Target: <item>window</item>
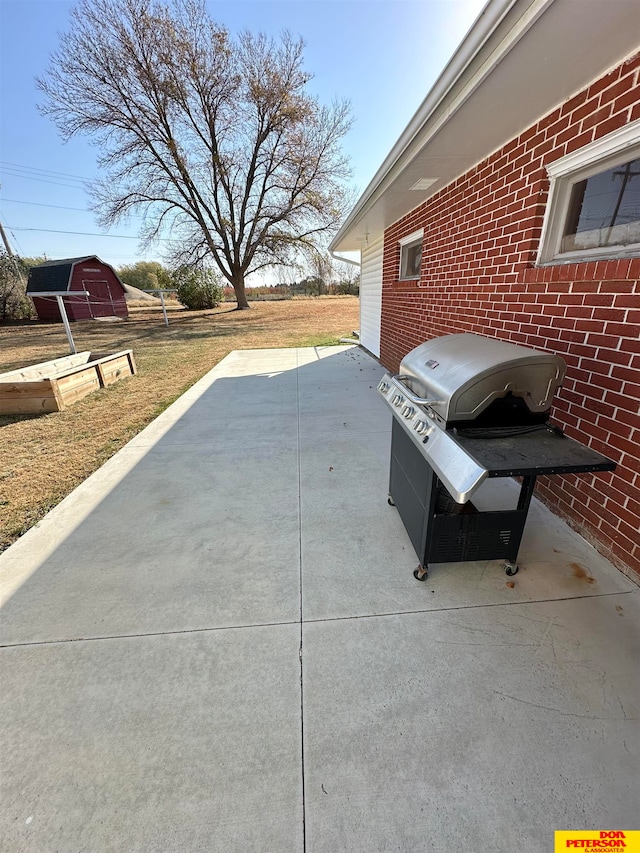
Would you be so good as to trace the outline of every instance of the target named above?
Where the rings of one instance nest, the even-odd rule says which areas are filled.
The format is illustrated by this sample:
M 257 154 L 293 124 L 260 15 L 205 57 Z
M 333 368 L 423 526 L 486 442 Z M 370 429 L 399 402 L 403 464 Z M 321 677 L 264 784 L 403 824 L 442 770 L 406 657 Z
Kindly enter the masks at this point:
M 640 122 L 635 122 L 549 165 L 548 170 L 551 180 L 549 196 L 537 264 L 567 262 L 603 258 L 614 258 L 640 254 Z
M 572 186 L 565 226 L 560 248 L 561 254 L 570 251 L 599 248 L 605 246 L 632 245 L 640 243 L 640 159 L 636 159 L 579 181 Z
M 403 238 L 399 241 L 400 245 L 400 262 L 399 279 L 403 280 L 420 278 L 420 274 L 422 253 L 423 229 L 422 229 Z

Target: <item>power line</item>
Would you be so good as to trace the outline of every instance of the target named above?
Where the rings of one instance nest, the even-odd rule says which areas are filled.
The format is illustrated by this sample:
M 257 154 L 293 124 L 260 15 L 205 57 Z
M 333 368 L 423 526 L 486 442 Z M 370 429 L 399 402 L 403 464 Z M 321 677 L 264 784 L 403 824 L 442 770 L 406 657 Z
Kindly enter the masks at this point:
M 86 208 L 71 207 L 41 203 L 37 203 L 7 198 L 2 198 L 0 202 L 7 202 L 27 205 L 74 211 L 83 212 L 93 212 Z
M 73 174 L 38 168 L 40 167 L 25 166 L 21 164 L 18 164 L 7 161 L 0 161 L 0 166 L 6 166 L 19 169 L 43 174 L 51 176 L 63 177 L 77 179 L 83 181 L 91 180 L 92 179 L 85 176 L 79 176 Z
M 13 232 L 13 230 L 10 230 L 11 235 L 16 246 L 21 256 L 25 255 L 23 248 Z
M 72 184 L 47 179 L 26 174 L 12 172 L 0 167 L 0 171 L 9 176 L 14 177 L 18 177 L 34 181 L 81 190 L 85 190 L 85 187 L 81 184 Z
M 101 234 L 97 232 L 83 232 L 26 227 L 15 227 L 6 225 L 8 229 L 26 232 L 38 232 L 87 236 L 120 239 L 129 239 L 136 240 L 141 239 L 137 236 L 129 235 L 105 234 Z M 155 240 L 169 240 L 172 238 L 166 237 L 156 237 Z
M 17 177 L 38 182 L 78 189 L 86 190 L 86 184 L 91 180 L 90 178 L 57 171 L 28 166 L 12 163 L 8 161 L 0 161 L 0 172 L 12 177 Z
M 130 239 L 139 239 L 137 236 L 127 235 L 101 234 L 96 232 L 82 232 L 39 228 L 25 227 L 18 227 L 6 226 L 14 230 L 32 232 L 39 232 L 85 236 L 90 236 L 107 238 Z M 159 239 L 169 239 L 167 238 L 156 238 Z

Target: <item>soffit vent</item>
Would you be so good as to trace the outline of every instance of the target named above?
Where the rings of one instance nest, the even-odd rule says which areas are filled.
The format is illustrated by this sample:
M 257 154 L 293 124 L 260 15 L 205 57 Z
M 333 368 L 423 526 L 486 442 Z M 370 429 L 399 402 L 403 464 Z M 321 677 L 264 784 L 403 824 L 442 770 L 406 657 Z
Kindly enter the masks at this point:
M 420 178 L 414 185 L 410 187 L 410 190 L 427 190 L 435 183 L 440 179 L 436 178 Z

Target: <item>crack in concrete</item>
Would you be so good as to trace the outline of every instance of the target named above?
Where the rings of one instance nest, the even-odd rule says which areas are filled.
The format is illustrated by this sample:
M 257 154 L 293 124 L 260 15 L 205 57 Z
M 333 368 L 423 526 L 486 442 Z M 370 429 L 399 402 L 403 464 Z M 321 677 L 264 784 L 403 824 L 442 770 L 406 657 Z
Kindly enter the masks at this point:
M 141 632 L 129 634 L 87 636 L 12 643 L 0 643 L 0 649 L 28 646 L 51 645 L 78 642 L 93 642 L 103 640 L 130 639 L 159 636 L 175 636 L 183 634 L 201 633 L 218 631 L 298 625 L 327 624 L 334 622 L 353 621 L 365 619 L 378 619 L 431 613 L 436 614 L 485 608 L 500 608 L 525 607 L 531 605 L 581 600 L 631 594 L 636 590 L 626 590 L 594 595 L 574 596 L 552 599 L 539 599 L 526 601 L 474 604 L 435 608 L 421 608 L 413 610 L 403 610 L 369 614 L 354 614 L 342 616 L 307 619 L 286 620 L 279 622 L 251 623 L 244 625 L 225 625 L 188 629 Z M 519 614 L 519 618 L 540 622 L 545 620 L 535 619 L 525 614 Z M 527 643 L 522 645 L 539 645 L 539 643 Z M 299 609 L 302 614 L 302 601 Z
M 627 717 L 626 715 L 621 718 L 617 717 L 603 716 L 584 714 L 580 714 L 573 712 L 563 711 L 557 708 L 540 704 L 508 694 L 503 693 L 494 689 L 492 692 L 507 699 L 523 704 L 540 709 L 554 712 L 560 715 L 579 719 L 600 720 L 609 722 L 632 721 L 636 721 L 638 718 Z

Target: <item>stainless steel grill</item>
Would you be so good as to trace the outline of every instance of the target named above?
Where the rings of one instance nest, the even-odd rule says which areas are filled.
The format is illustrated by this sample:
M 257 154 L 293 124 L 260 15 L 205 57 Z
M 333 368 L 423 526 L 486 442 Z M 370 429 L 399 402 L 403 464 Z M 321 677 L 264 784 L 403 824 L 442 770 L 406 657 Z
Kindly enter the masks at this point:
M 547 419 L 554 395 L 565 375 L 565 363 L 560 357 L 473 334 L 459 334 L 437 338 L 422 344 L 408 353 L 400 364 L 400 374 L 392 376 L 387 374 L 378 385 L 378 390 L 390 406 L 395 417 L 446 486 L 455 501 L 465 503 L 488 475 L 487 471 L 454 440 L 451 430 L 460 426 L 481 428 L 531 426 Z
M 559 356 L 472 334 L 457 334 L 434 339 L 422 344 L 407 354 L 401 363 L 399 380 L 404 383 L 403 393 L 417 395 L 429 414 L 441 426 L 477 420 L 492 405 L 500 411 L 494 417 L 504 420 L 506 400 L 511 410 L 521 412 L 521 417 L 549 412 L 554 394 L 565 376 L 565 363 Z
M 615 469 L 614 462 L 568 438 L 548 421 L 555 393 L 564 379 L 566 365 L 559 356 L 472 334 L 443 335 L 420 345 L 404 356 L 397 375 L 385 374 L 377 389 L 393 413 L 389 502 L 396 505 L 421 561 L 414 575 L 422 581 L 426 576 L 428 562 L 441 562 L 505 558 L 508 575 L 517 572 L 517 555 L 536 478 L 540 474 L 578 473 Z M 469 500 L 487 477 L 523 476 L 517 509 L 479 513 Z

